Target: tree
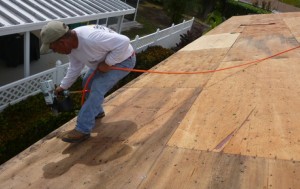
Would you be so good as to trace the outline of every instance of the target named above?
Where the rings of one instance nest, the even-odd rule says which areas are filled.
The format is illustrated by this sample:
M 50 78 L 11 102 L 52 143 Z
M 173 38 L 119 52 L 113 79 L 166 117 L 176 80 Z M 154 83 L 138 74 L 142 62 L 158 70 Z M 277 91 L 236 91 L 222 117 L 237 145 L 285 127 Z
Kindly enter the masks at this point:
M 186 0 L 164 0 L 164 7 L 167 12 L 171 18 L 173 22 L 173 23 L 177 24 L 181 22 L 183 17 L 182 15 L 185 11 L 186 6 L 187 2 Z
M 197 16 L 199 12 L 203 12 L 204 9 L 202 4 L 202 0 L 189 0 L 187 4 L 186 5 L 186 10 L 185 10 L 188 15 L 190 15 Z

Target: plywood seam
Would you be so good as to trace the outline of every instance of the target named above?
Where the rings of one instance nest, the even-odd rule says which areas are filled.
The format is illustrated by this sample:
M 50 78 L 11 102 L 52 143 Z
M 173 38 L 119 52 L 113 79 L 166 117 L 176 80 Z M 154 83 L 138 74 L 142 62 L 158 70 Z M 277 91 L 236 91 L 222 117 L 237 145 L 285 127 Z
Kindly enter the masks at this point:
M 148 172 L 147 170 L 147 174 L 150 174 L 153 169 L 154 171 L 154 168 L 156 164 L 159 160 L 165 150 L 166 149 L 170 146 L 166 145 L 168 144 L 168 142 L 172 137 L 176 130 L 174 127 L 172 134 L 171 132 L 169 136 L 169 137 L 166 141 L 161 150 L 158 154 L 156 158 L 149 167 Z M 199 95 L 201 94 L 202 90 L 199 88 L 197 91 L 196 89 L 193 96 L 192 94 L 192 96 L 189 100 L 189 107 L 191 107 L 196 100 Z M 138 184 L 137 188 L 138 188 L 143 184 L 144 180 L 143 180 Z M 182 119 L 183 119 L 188 112 L 186 112 Z M 178 128 L 180 124 L 178 124 L 177 127 Z M 176 107 L 171 107 L 173 108 L 177 107 L 175 106 Z M 194 99 L 191 99 L 192 98 Z

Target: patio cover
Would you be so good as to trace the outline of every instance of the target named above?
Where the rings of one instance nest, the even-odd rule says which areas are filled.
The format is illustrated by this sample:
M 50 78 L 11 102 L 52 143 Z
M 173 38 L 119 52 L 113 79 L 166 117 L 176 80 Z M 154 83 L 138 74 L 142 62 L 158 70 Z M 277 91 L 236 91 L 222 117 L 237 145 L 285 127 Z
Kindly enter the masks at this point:
M 123 2 L 119 0 L 0 0 L 0 36 L 5 35 L 16 33 L 20 33 L 30 31 L 41 29 L 48 21 L 53 20 L 59 20 L 69 24 L 112 17 L 117 17 L 122 16 L 128 14 L 133 14 L 136 9 Z
M 67 24 L 77 23 L 94 20 L 97 20 L 112 17 L 118 17 L 117 28 L 116 27 L 117 33 L 121 31 L 124 15 L 135 13 L 135 9 L 127 4 L 119 0 L 0 0 L 0 36 L 18 33 L 24 33 L 24 77 L 30 76 L 30 62 L 29 58 L 30 36 L 30 32 L 32 31 L 41 29 L 46 23 L 52 20 L 60 20 Z

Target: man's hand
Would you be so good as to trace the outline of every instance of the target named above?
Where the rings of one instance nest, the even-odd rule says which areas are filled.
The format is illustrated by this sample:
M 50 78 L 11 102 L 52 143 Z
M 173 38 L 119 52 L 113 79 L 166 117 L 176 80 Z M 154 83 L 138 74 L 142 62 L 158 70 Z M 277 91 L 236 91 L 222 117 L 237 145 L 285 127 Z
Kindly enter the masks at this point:
M 65 90 L 61 87 L 59 85 L 55 90 L 54 92 L 56 96 L 57 95 L 61 92 Z
M 98 71 L 103 72 L 108 72 L 110 70 L 110 66 L 108 65 L 104 62 L 100 62 L 98 66 Z

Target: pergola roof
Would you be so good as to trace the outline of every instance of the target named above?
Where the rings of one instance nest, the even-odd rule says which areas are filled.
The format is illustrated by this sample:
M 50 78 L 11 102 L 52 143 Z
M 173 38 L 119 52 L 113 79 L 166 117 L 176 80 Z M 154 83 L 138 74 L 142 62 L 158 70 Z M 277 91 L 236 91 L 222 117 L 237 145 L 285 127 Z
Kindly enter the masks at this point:
M 51 20 L 60 20 L 68 24 L 100 19 L 104 18 L 122 16 L 122 15 L 131 14 L 135 12 L 135 8 L 134 8 L 123 2 L 119 0 L 0 0 L 0 36 L 14 33 L 18 33 L 40 29 L 47 22 Z

